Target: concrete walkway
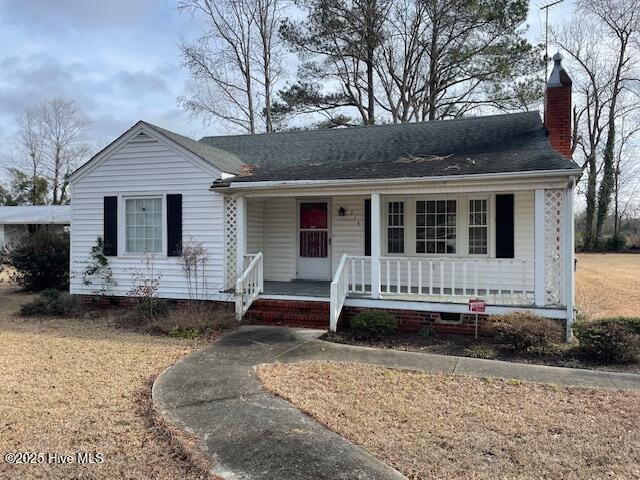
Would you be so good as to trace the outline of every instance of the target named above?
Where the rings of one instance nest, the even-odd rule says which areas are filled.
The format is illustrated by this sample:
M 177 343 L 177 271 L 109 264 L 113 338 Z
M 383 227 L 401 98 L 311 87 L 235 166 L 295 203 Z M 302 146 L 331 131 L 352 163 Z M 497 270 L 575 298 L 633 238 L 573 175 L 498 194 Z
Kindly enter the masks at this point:
M 640 389 L 640 375 L 542 366 L 342 345 L 322 341 L 318 339 L 325 331 L 253 326 L 241 328 L 223 337 L 212 345 L 187 357 L 165 371 L 156 381 L 153 388 L 153 400 L 160 413 L 174 425 L 198 436 L 206 453 L 214 462 L 214 473 L 226 479 L 400 479 L 404 477 L 362 449 L 315 422 L 286 401 L 268 394 L 255 375 L 254 365 L 262 363 L 320 360 L 355 362 L 430 372 L 476 375 L 573 386 L 604 388 Z

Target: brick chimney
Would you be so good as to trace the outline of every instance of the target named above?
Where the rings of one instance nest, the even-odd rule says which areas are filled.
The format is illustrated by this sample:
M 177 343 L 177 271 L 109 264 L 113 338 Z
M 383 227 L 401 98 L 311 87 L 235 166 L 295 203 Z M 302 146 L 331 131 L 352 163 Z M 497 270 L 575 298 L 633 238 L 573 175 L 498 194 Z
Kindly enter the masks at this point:
M 549 139 L 552 147 L 568 159 L 571 159 L 571 129 L 572 101 L 571 97 L 572 89 L 572 81 L 562 65 L 562 55 L 558 52 L 553 57 L 554 64 L 553 69 L 546 85 L 544 109 L 544 124 L 548 131 Z

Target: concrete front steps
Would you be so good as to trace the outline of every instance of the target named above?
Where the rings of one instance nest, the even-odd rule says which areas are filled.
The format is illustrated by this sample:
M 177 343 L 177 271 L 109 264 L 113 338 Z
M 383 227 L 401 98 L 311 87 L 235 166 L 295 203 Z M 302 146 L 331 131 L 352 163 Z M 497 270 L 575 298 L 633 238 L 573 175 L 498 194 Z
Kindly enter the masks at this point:
M 281 326 L 310 328 L 319 329 L 328 329 L 329 325 L 329 302 L 315 301 L 294 301 L 263 299 L 259 299 L 254 301 L 243 320 L 244 323 L 249 324 Z

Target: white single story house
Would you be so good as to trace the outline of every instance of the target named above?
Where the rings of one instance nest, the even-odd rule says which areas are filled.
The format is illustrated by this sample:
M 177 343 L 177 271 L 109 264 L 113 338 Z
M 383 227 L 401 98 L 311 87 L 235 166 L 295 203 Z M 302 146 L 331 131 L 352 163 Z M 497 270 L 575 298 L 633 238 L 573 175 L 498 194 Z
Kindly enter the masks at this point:
M 67 205 L 50 205 L 46 206 L 0 206 L 0 248 L 1 248 L 25 235 L 38 229 L 45 229 L 61 231 L 70 225 L 71 221 L 71 207 Z
M 160 298 L 183 299 L 193 295 L 180 265 L 181 250 L 186 243 L 199 242 L 207 253 L 206 286 L 197 293 L 200 299 L 235 302 L 237 315 L 264 321 L 271 319 L 337 327 L 339 319 L 365 308 L 393 310 L 406 329 L 429 323 L 453 331 L 469 329 L 468 300 L 478 298 L 486 300 L 488 314 L 524 309 L 565 322 L 569 336 L 574 310 L 574 188 L 582 169 L 571 160 L 571 83 L 558 55 L 546 89 L 544 123 L 537 111 L 428 122 L 250 135 L 206 137 L 197 141 L 140 121 L 71 175 L 71 270 L 81 271 L 98 236 L 103 238 L 115 281 L 112 295 L 127 296 L 135 281 L 134 274 L 152 254 Z M 92 294 L 77 275 L 71 280 L 71 294 Z

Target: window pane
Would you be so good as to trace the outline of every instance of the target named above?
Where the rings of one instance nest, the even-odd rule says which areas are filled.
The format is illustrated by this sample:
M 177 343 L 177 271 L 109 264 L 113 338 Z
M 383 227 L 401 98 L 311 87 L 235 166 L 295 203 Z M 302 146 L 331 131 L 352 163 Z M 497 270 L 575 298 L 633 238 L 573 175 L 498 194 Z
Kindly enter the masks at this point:
M 404 229 L 400 228 L 388 228 L 388 253 L 404 253 Z
M 162 252 L 162 198 L 147 198 L 145 199 L 125 199 L 125 244 L 127 252 L 135 253 L 154 252 Z
M 388 253 L 404 253 L 404 202 L 401 201 L 387 202 L 388 215 L 387 226 L 387 236 L 388 240 L 387 249 Z
M 455 253 L 456 227 L 457 220 L 456 213 L 456 200 L 425 200 L 427 201 L 416 201 L 416 253 L 425 253 L 429 254 L 440 253 Z
M 487 199 L 475 199 L 469 201 L 469 253 L 483 255 L 488 253 L 488 233 L 487 210 Z

